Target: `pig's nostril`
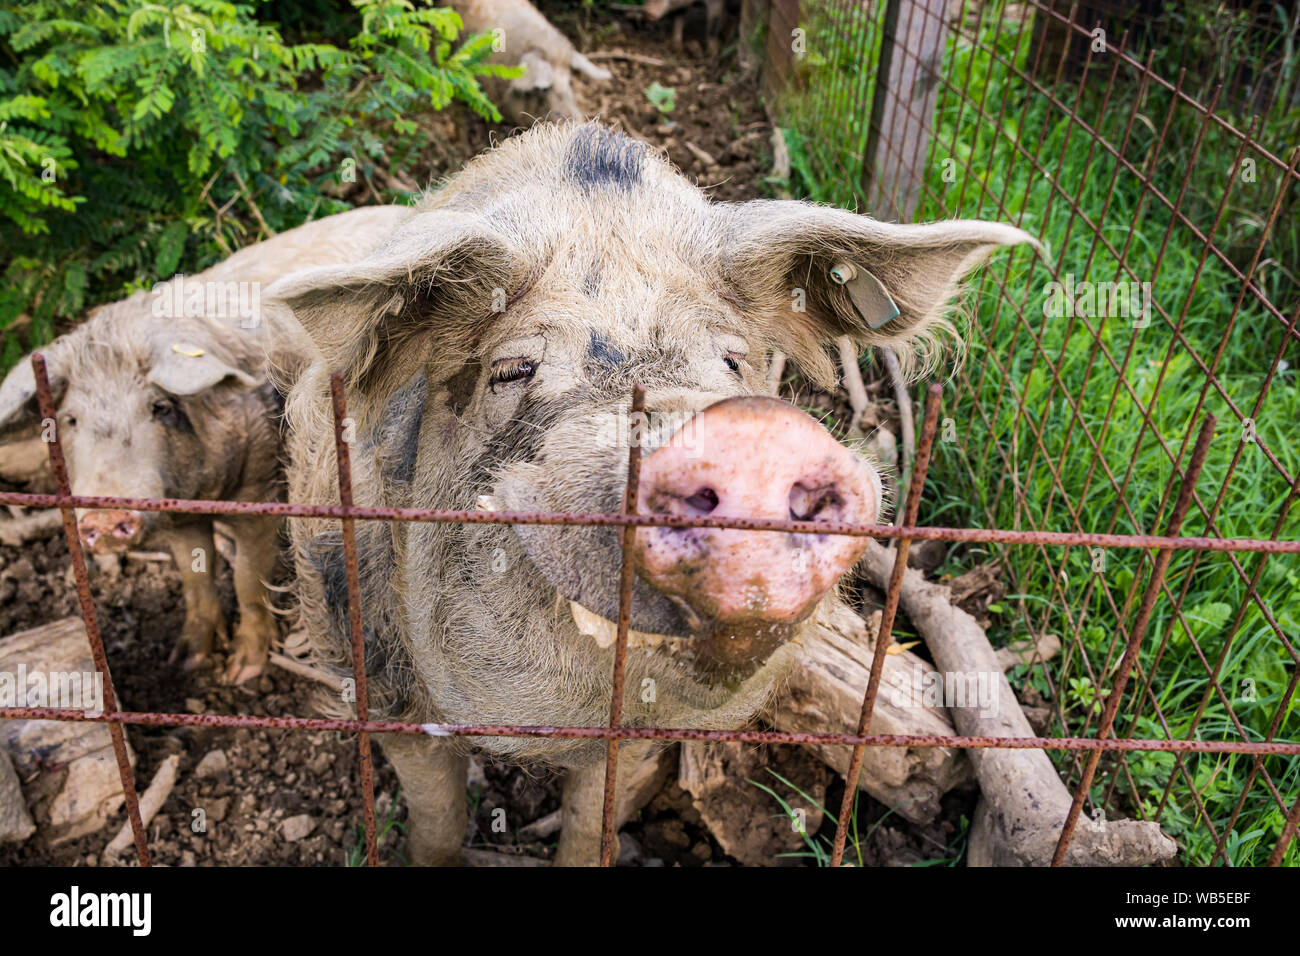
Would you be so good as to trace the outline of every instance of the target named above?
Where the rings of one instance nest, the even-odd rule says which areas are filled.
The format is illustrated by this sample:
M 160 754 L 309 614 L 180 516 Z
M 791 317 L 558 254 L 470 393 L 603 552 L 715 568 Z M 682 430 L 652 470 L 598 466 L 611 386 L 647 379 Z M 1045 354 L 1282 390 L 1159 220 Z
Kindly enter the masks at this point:
M 810 489 L 798 482 L 793 485 L 789 494 L 789 509 L 792 520 L 813 520 L 828 509 L 840 506 L 843 502 L 838 492 L 833 486 Z
M 710 513 L 717 507 L 719 500 L 717 493 L 711 488 L 705 487 L 685 499 L 685 503 L 694 511 L 706 515 Z
M 82 536 L 87 546 L 93 546 L 98 539 L 99 535 L 99 531 L 92 529 L 84 529 L 82 532 Z
M 131 538 L 134 534 L 134 529 L 129 522 L 124 521 L 118 523 L 114 528 L 114 534 L 121 538 Z

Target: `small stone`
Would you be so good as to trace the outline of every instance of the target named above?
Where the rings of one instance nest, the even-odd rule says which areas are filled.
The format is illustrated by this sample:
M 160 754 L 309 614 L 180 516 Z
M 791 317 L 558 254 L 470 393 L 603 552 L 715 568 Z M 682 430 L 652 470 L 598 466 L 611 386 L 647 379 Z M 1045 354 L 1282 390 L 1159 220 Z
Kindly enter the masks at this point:
M 295 842 L 305 838 L 315 829 L 315 822 L 309 814 L 301 814 L 282 821 L 281 828 L 283 838 L 288 842 Z
M 10 565 L 5 571 L 4 576 L 19 582 L 30 580 L 35 576 L 35 570 L 31 562 L 26 558 L 19 558 Z
M 195 770 L 196 777 L 203 779 L 216 776 L 226 771 L 229 764 L 227 756 L 223 750 L 218 749 L 209 752 L 201 759 Z
M 229 807 L 229 798 L 223 797 L 207 801 L 205 807 L 207 819 L 214 822 L 219 822 L 224 821 L 227 815 Z
M 330 767 L 334 761 L 334 755 L 327 752 L 319 752 L 313 759 L 309 768 L 314 776 L 319 776 L 324 774 Z
M 187 712 L 195 714 L 201 714 L 205 712 L 206 706 L 202 700 L 195 698 L 186 698 L 184 705 Z
M 619 834 L 619 851 L 617 865 L 626 866 L 636 865 L 642 858 L 642 850 L 637 840 L 629 834 Z
M 0 749 L 0 843 L 9 842 L 21 843 L 33 834 L 36 828 L 25 802 L 17 774 L 6 751 Z

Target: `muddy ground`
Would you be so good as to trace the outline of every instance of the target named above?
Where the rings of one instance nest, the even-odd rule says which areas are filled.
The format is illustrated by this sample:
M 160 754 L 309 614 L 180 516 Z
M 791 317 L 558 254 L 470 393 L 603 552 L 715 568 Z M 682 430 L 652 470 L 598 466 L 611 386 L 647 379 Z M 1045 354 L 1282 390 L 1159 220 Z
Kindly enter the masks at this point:
M 137 782 L 142 790 L 167 755 L 181 754 L 179 782 L 149 829 L 154 860 L 161 864 L 345 865 L 359 858 L 361 820 L 356 739 L 335 733 L 132 727 L 127 732 L 138 757 Z M 740 200 L 772 195 L 770 128 L 754 78 L 738 70 L 733 47 L 713 58 L 702 47 L 702 14 L 688 23 L 684 50 L 672 49 L 668 24 L 651 27 L 607 15 L 557 14 L 556 22 L 616 77 L 605 87 L 578 80 L 584 108 L 662 148 L 676 165 L 719 200 Z M 184 615 L 178 575 L 168 562 L 124 558 L 117 567 L 94 572 L 94 595 L 121 704 L 126 710 L 307 716 L 312 687 L 307 681 L 274 669 L 246 687 L 228 688 L 216 683 L 220 661 L 194 673 L 181 673 L 167 661 Z M 796 805 L 803 800 L 775 778 L 776 772 L 830 808 L 838 807 L 843 786 L 799 748 L 775 747 L 755 755 L 753 785 L 741 782 L 730 796 L 736 814 L 749 816 L 757 835 L 744 852 L 745 862 L 812 863 L 812 856 L 784 856 L 802 851 L 775 799 L 756 786 L 762 782 Z M 554 850 L 554 836 L 520 842 L 518 830 L 559 808 L 558 778 L 484 761 L 470 775 L 471 845 L 547 858 Z M 61 534 L 17 548 L 0 547 L 0 636 L 79 613 Z M 621 864 L 652 866 L 736 865 L 703 825 L 689 796 L 672 783 L 624 830 Z M 974 793 L 949 794 L 941 819 L 927 828 L 913 827 L 863 795 L 859 819 L 866 865 L 954 862 L 960 857 Z M 431 131 L 427 183 L 448 175 L 491 136 L 509 135 L 462 116 L 453 128 L 444 117 Z M 94 865 L 123 817 L 120 812 L 113 825 L 99 833 L 53 848 L 34 838 L 23 845 L 0 847 L 0 865 Z M 398 799 L 395 774 L 380 755 L 375 776 L 385 864 L 403 864 L 405 808 Z M 813 393 L 790 377 L 786 394 L 841 421 L 848 407 L 843 395 Z M 653 81 L 675 90 L 675 108 L 662 113 L 643 92 Z M 227 615 L 236 616 L 229 569 L 222 565 L 221 584 Z M 207 813 L 207 833 L 193 833 L 189 824 L 195 807 Z M 508 832 L 494 832 L 493 811 L 505 808 Z M 824 821 L 813 839 L 828 846 L 833 827 Z M 883 401 L 878 416 L 888 422 L 896 413 Z

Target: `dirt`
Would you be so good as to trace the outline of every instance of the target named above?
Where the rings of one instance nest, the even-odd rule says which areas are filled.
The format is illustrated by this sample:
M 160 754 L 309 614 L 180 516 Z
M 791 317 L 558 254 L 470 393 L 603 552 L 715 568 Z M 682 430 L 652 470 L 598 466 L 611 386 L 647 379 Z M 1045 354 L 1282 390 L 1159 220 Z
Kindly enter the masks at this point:
M 177 786 L 148 829 L 154 862 L 169 865 L 344 865 L 358 861 L 362 840 L 356 739 L 341 734 L 130 726 L 127 734 L 138 757 L 137 786 L 142 790 L 168 755 L 181 755 Z M 669 24 L 646 26 L 607 15 L 564 12 L 541 7 L 588 52 L 619 54 L 596 57 L 615 77 L 604 87 L 578 80 L 583 107 L 663 150 L 680 169 L 718 200 L 742 200 L 774 195 L 763 182 L 771 163 L 770 126 L 759 97 L 757 80 L 737 69 L 733 50 L 711 58 L 698 38 L 699 23 L 689 26 L 683 51 L 672 49 Z M 189 674 L 167 663 L 184 616 L 179 577 L 170 562 L 126 559 L 94 572 L 91 586 L 121 707 L 139 711 L 308 716 L 313 688 L 305 679 L 274 669 L 239 689 L 218 684 L 221 658 Z M 483 759 L 470 775 L 471 846 L 547 858 L 554 852 L 555 835 L 520 842 L 518 829 L 559 809 L 561 788 L 556 775 L 533 773 Z M 80 613 L 62 534 L 14 548 L 0 546 L 0 636 Z M 623 831 L 620 864 L 650 866 L 736 866 L 711 835 L 689 795 L 672 782 Z M 910 826 L 864 795 L 858 821 L 864 838 L 863 863 L 899 865 L 953 857 L 974 804 L 974 793 L 954 793 L 945 798 L 943 816 L 928 828 Z M 430 124 L 430 150 L 421 180 L 431 184 L 452 171 L 505 128 L 489 130 L 479 121 L 441 117 Z M 20 846 L 0 846 L 0 865 L 98 865 L 103 848 L 124 818 L 121 812 L 106 831 L 50 847 L 38 835 Z M 381 863 L 405 863 L 404 808 L 393 771 L 380 754 L 375 769 Z M 784 393 L 827 415 L 833 428 L 849 419 L 844 396 L 812 392 L 791 371 Z M 730 796 L 736 811 L 768 822 L 782 812 L 775 799 L 745 784 Z M 644 91 L 655 82 L 674 91 L 674 107 L 669 113 L 656 108 Z M 231 622 L 237 616 L 229 568 L 222 563 L 219 578 L 224 609 Z M 836 780 L 816 792 L 831 810 L 838 808 L 844 786 Z M 790 773 L 791 748 L 771 748 L 770 766 Z M 881 399 L 879 418 L 892 421 L 895 413 L 875 377 L 868 385 Z M 834 825 L 826 818 L 811 839 L 828 847 Z M 750 759 L 751 779 L 779 786 Z M 506 810 L 506 833 L 493 826 L 498 808 Z M 663 60 L 661 67 L 638 58 Z

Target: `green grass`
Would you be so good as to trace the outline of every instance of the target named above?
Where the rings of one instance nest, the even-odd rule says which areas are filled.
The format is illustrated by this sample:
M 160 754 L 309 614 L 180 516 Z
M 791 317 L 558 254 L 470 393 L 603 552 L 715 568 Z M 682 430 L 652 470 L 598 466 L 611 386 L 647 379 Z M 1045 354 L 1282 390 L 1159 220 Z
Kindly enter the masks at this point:
M 1139 89 L 1137 69 L 1121 64 L 1107 102 L 1111 60 L 1101 58 L 1083 81 L 1068 75 L 1054 91 L 1056 104 L 1006 64 L 1030 73 L 1032 31 L 998 22 L 994 3 L 980 21 L 978 44 L 958 37 L 947 48 L 919 221 L 955 217 L 1015 221 L 1047 243 L 1046 264 L 1025 251 L 997 256 L 967 299 L 969 357 L 947 390 L 942 415 L 954 421 L 959 441 L 937 444 L 921 514 L 923 523 L 1086 532 L 1164 533 L 1175 493 L 1171 455 L 1185 468 L 1203 414 L 1219 420 L 1183 535 L 1300 539 L 1300 514 L 1286 505 L 1291 489 L 1262 446 L 1294 477 L 1300 470 L 1300 348 L 1281 322 L 1249 293 L 1228 330 L 1243 284 L 1204 242 L 1218 217 L 1213 243 L 1239 271 L 1247 269 L 1283 180 L 1280 171 L 1162 87 Z M 1300 740 L 1300 714 L 1288 690 L 1296 665 L 1269 617 L 1294 648 L 1300 645 L 1300 560 L 1283 556 L 1230 556 L 1176 552 L 1115 726 L 1119 736 L 1252 740 Z M 1014 591 L 989 635 L 999 645 L 1036 633 L 1057 632 L 1067 647 L 1047 675 L 1019 672 L 1062 709 L 1050 733 L 1097 733 L 1096 703 L 1109 691 L 1151 567 L 1150 552 L 1109 549 L 1099 572 L 1088 549 L 1021 547 L 958 550 L 946 570 L 959 571 L 995 556 L 1003 559 Z M 1107 813 L 1153 817 L 1180 843 L 1182 863 L 1206 865 L 1245 791 L 1224 855 L 1230 865 L 1262 865 L 1281 834 L 1283 812 L 1257 773 L 1247 791 L 1255 759 L 1233 755 L 1186 755 L 1147 753 L 1103 759 L 1091 796 Z M 1046 283 L 1067 273 L 1096 282 L 1120 279 L 1152 283 L 1150 326 L 1136 329 L 1126 318 L 1045 317 Z M 1265 297 L 1290 321 L 1300 300 L 1300 229 L 1291 185 L 1254 277 Z M 1286 161 L 1300 141 L 1300 116 L 1291 93 L 1274 101 L 1259 119 L 1255 139 Z M 1288 807 L 1300 790 L 1300 758 L 1267 757 L 1262 764 Z M 1078 781 L 1077 760 L 1054 753 L 1066 782 Z M 1208 673 L 1224 652 L 1219 678 L 1228 705 L 1212 689 Z M 1242 159 L 1255 159 L 1254 183 L 1232 174 Z M 1079 121 L 1113 145 L 1134 168 L 1120 164 Z M 1144 177 L 1182 211 L 1177 217 L 1143 183 Z M 1255 119 L 1219 111 L 1235 128 L 1245 131 Z M 1194 356 L 1211 365 L 1221 348 L 1213 386 Z M 944 181 L 944 159 L 956 159 L 957 178 Z M 1283 862 L 1300 864 L 1300 849 L 1293 841 Z M 1284 362 L 1265 391 L 1265 378 L 1280 354 Z M 1258 441 L 1243 440 L 1251 417 Z M 1213 529 L 1199 506 L 1214 513 Z
M 793 177 L 808 199 L 853 208 L 863 200 L 860 175 L 866 143 L 878 64 L 883 3 L 870 10 L 859 4 L 841 6 L 825 2 L 801 4 L 799 27 L 803 36 L 790 38 L 792 49 L 792 79 L 774 112 L 785 118 L 784 134 L 790 153 Z
M 821 833 L 811 834 L 806 829 L 806 813 L 810 807 L 821 811 L 832 827 L 838 824 L 838 817 L 804 790 L 771 768 L 765 770 L 779 784 L 781 789 L 752 779 L 746 781 L 774 800 L 778 807 L 777 818 L 785 820 L 802 838 L 806 849 L 790 853 L 778 854 L 778 858 L 811 860 L 816 867 L 830 867 L 832 855 L 832 839 Z M 860 826 L 860 803 L 861 793 L 860 789 L 854 798 L 845 843 L 843 864 L 861 867 L 866 865 L 864 851 L 877 829 L 898 811 L 898 807 L 892 807 L 868 827 Z M 965 856 L 968 821 L 963 817 L 961 830 L 944 856 L 912 864 L 917 867 L 954 866 Z
M 400 835 L 406 832 L 406 825 L 396 819 L 400 804 L 401 788 L 399 787 L 393 798 L 389 803 L 386 814 L 382 820 L 377 821 L 376 841 L 378 845 L 390 831 L 397 831 Z M 365 830 L 363 823 L 356 826 L 354 840 L 345 857 L 345 867 L 360 867 L 366 865 Z M 395 849 L 380 849 L 381 856 L 391 854 L 391 859 L 394 865 L 405 866 L 407 862 L 404 856 Z

